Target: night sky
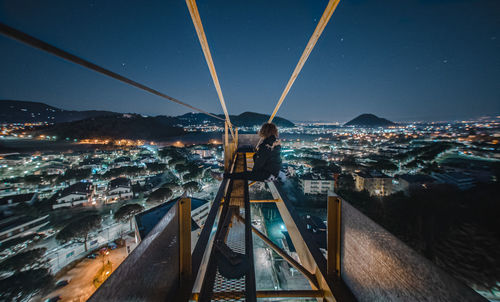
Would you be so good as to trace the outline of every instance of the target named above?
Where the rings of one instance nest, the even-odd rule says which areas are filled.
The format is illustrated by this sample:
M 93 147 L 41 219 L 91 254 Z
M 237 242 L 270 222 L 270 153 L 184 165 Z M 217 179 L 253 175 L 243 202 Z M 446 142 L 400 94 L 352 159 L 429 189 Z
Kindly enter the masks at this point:
M 362 113 L 372 113 L 394 120 L 448 120 L 500 114 L 500 0 L 342 0 L 277 115 L 298 121 L 315 120 L 344 122 Z M 109 69 L 205 110 L 222 113 L 185 1 L 38 1 L 0 0 L 0 21 Z M 230 115 L 247 111 L 271 113 L 326 5 L 327 0 L 280 1 L 276 0 L 246 1 L 198 0 L 198 6 Z M 156 115 L 177 115 L 189 111 L 183 107 L 78 66 L 0 35 L 0 99 L 40 101 L 64 109 L 100 109 Z

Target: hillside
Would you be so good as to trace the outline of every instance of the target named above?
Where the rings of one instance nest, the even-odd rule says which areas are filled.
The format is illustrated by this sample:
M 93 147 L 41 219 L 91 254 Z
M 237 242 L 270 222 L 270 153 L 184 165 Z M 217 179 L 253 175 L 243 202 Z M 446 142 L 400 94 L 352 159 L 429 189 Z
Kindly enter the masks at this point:
M 124 114 L 120 115 L 116 115 L 110 116 L 104 116 L 65 123 L 60 123 L 44 127 L 33 131 L 32 135 L 46 135 L 55 136 L 61 139 L 68 138 L 87 139 L 91 138 L 112 139 L 152 140 L 160 140 L 185 134 L 183 128 L 174 126 L 177 122 L 176 118 L 162 116 L 154 117 L 143 117 L 139 115 Z
M 377 117 L 376 115 L 370 114 L 362 114 L 357 117 L 346 123 L 344 126 L 365 127 L 385 127 L 395 125 L 395 123 L 384 118 Z
M 246 127 L 259 126 L 268 121 L 269 115 L 262 114 L 253 112 L 245 112 L 239 115 L 230 115 L 231 122 L 235 125 L 239 127 Z M 188 113 L 177 117 L 182 121 L 182 124 L 187 125 L 192 125 L 204 123 L 219 125 L 223 122 L 212 117 L 199 113 Z M 275 117 L 273 121 L 277 126 L 282 127 L 292 127 L 295 125 L 290 121 L 280 117 Z M 223 118 L 224 118 L 224 115 L 217 115 Z
M 42 103 L 36 102 L 5 100 L 0 100 L 0 123 L 26 123 L 33 122 L 64 123 L 105 116 L 120 116 L 123 114 L 109 111 L 104 111 L 88 110 L 84 111 L 64 110 Z M 169 119 L 172 125 L 185 126 L 204 124 L 215 125 L 222 125 L 222 121 L 201 113 L 189 113 L 176 117 L 158 116 L 158 118 Z M 245 112 L 239 115 L 230 115 L 231 122 L 237 126 L 246 127 L 258 126 L 268 121 L 269 115 L 262 114 L 251 112 Z M 293 123 L 281 117 L 275 117 L 274 122 L 281 127 L 294 127 Z M 220 117 L 225 118 L 221 113 Z
M 81 120 L 94 117 L 110 115 L 117 114 L 109 111 L 103 111 L 89 110 L 85 111 L 63 110 L 43 103 L 37 102 L 6 100 L 0 100 L 0 123 L 24 123 L 37 122 L 60 123 Z

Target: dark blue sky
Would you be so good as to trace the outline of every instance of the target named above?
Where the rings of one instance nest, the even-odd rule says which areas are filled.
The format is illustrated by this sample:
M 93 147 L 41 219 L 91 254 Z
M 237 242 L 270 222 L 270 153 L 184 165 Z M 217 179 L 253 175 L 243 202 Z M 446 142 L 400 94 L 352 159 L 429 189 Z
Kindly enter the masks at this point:
M 278 114 L 294 120 L 346 121 L 361 113 L 369 112 L 394 120 L 438 120 L 473 117 L 488 114 L 500 115 L 500 0 L 342 0 Z M 105 67 L 208 111 L 222 113 L 185 1 L 36 1 L 0 1 L 0 21 Z M 244 111 L 271 112 L 296 64 L 326 5 L 326 0 L 283 1 L 273 0 L 243 1 L 199 0 L 198 5 L 230 114 L 238 114 Z M 187 112 L 185 108 L 6 38 L 0 35 L 0 99 L 14 99 L 40 101 L 66 109 L 103 109 L 124 112 L 175 115 Z

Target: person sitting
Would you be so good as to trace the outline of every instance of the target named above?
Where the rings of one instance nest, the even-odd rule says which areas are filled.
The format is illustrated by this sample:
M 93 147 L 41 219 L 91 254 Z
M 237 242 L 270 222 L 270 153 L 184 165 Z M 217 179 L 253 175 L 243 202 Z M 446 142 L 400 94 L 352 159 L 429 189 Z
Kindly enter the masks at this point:
M 253 169 L 250 171 L 235 173 L 224 173 L 224 177 L 232 179 L 242 179 L 258 181 L 273 180 L 279 178 L 282 165 L 280 151 L 281 153 L 281 145 L 278 139 L 278 127 L 273 123 L 264 123 L 258 133 L 261 138 L 257 146 L 253 157 L 254 161 Z

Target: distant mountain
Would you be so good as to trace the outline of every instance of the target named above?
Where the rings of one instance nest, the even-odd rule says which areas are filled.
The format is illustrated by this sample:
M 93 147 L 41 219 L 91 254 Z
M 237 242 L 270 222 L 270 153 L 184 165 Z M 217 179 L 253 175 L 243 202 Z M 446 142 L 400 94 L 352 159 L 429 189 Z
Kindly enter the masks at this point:
M 268 121 L 270 116 L 268 115 L 252 112 L 245 112 L 239 115 L 230 115 L 230 119 L 233 124 L 240 127 L 246 127 L 259 126 Z M 221 125 L 222 121 L 219 120 L 201 113 L 188 113 L 177 117 L 184 125 L 209 124 L 217 125 Z M 293 127 L 294 123 L 290 121 L 280 117 L 275 117 L 273 121 L 277 126 L 282 127 Z M 221 114 L 220 117 L 224 118 L 224 115 Z
M 252 112 L 245 112 L 235 116 L 234 115 L 230 116 L 231 122 L 238 126 L 242 127 L 246 127 L 259 126 L 265 123 L 269 120 L 270 115 L 263 114 Z M 293 127 L 294 123 L 290 122 L 290 121 L 280 117 L 276 117 L 272 120 L 277 126 L 284 127 Z
M 63 123 L 59 123 L 36 129 L 31 134 L 35 136 L 44 135 L 55 136 L 60 139 L 70 138 L 85 139 L 99 138 L 106 139 L 121 139 L 144 140 L 162 140 L 174 136 L 182 135 L 185 133 L 182 127 L 173 126 L 179 121 L 174 117 L 159 116 L 155 117 L 144 117 L 140 115 L 132 114 L 116 114 L 109 116 L 101 116 L 78 121 Z
M 109 111 L 101 111 L 91 110 L 83 111 L 63 110 L 43 103 L 37 102 L 6 100 L 0 100 L 0 123 L 26 123 L 33 122 L 62 123 L 70 122 L 105 116 L 121 116 L 123 114 Z M 173 125 L 184 126 L 204 124 L 215 125 L 222 125 L 222 121 L 201 113 L 189 113 L 176 117 L 157 116 L 170 119 Z M 245 112 L 239 115 L 230 115 L 231 122 L 237 126 L 244 127 L 249 127 L 263 124 L 269 119 L 269 115 L 267 115 L 251 112 Z M 273 122 L 282 127 L 294 127 L 293 123 L 281 117 L 275 117 Z M 220 117 L 225 118 L 221 113 Z
M 99 111 L 93 110 L 81 111 L 65 110 L 54 107 L 38 102 L 19 101 L 11 100 L 0 100 L 0 123 L 20 123 L 39 122 L 58 123 L 76 121 L 94 117 L 118 114 L 110 111 Z
M 362 114 L 343 125 L 346 126 L 367 127 L 383 127 L 395 125 L 395 123 L 386 119 L 378 117 L 372 114 Z

